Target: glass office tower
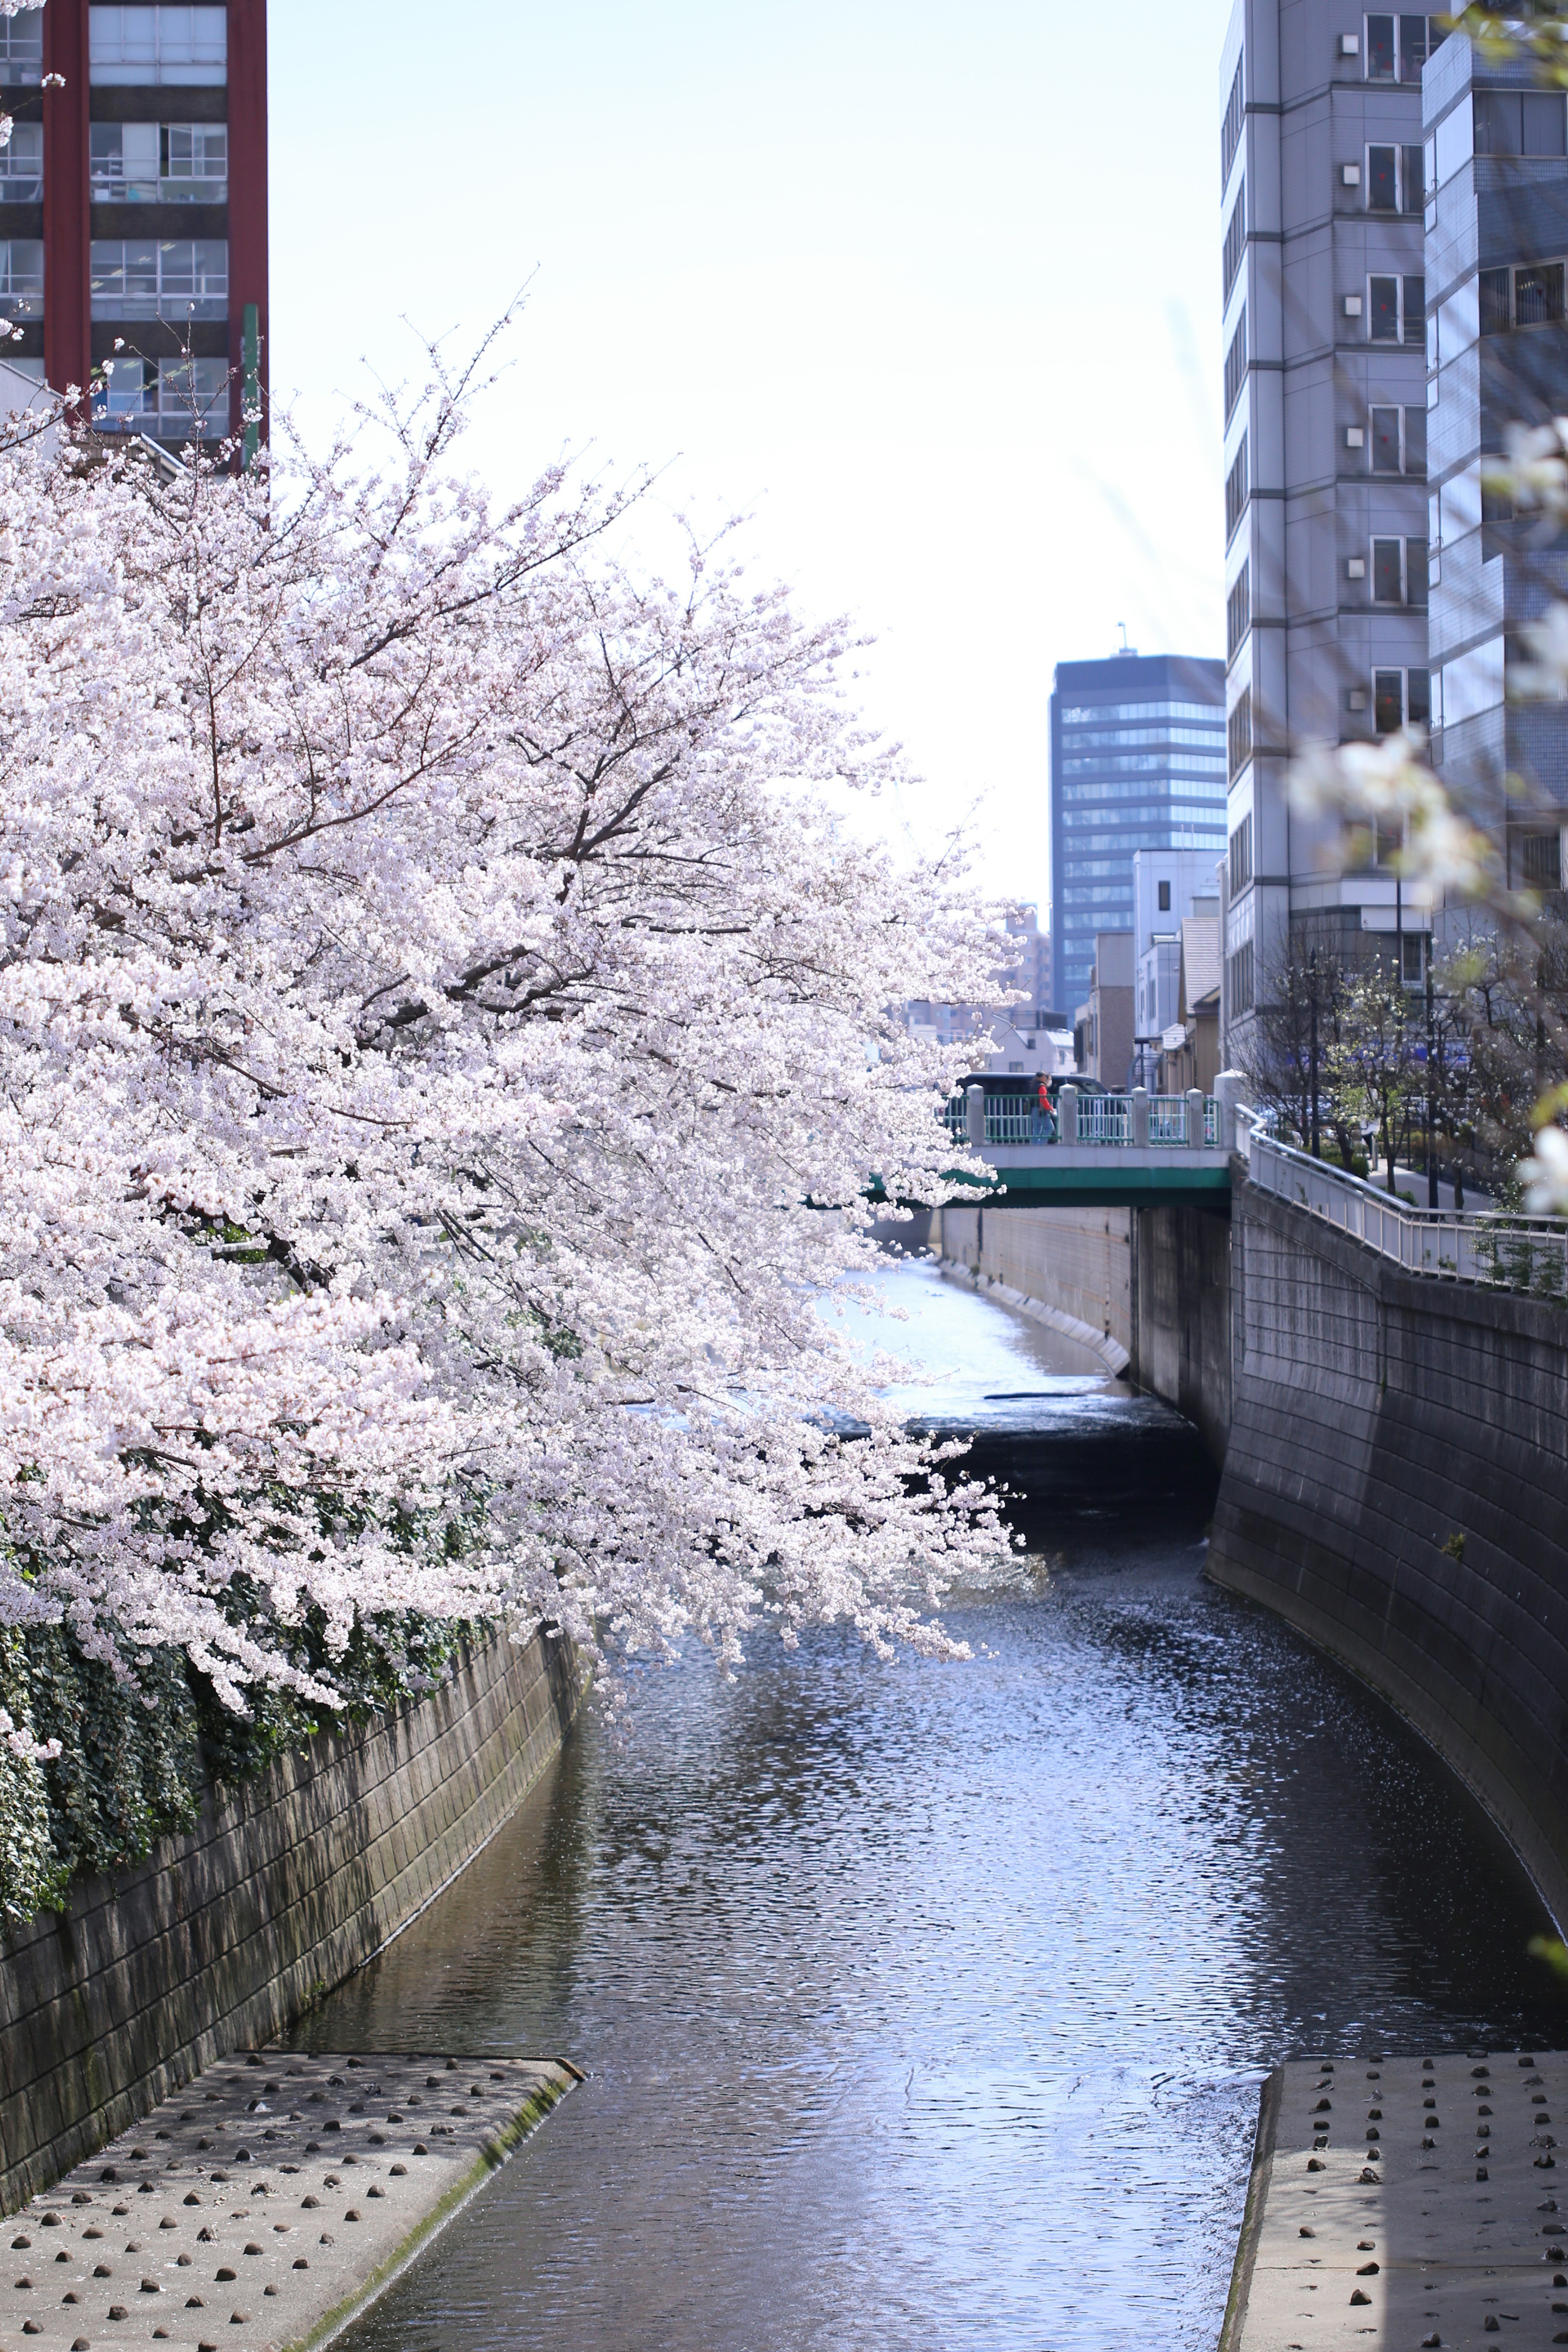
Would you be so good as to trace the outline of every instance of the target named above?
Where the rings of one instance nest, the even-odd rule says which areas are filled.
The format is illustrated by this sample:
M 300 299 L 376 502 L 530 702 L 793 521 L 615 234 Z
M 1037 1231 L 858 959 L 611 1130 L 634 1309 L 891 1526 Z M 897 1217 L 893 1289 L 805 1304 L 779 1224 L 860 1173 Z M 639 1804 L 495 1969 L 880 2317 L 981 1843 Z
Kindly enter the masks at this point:
M 1068 1017 L 1087 997 L 1098 932 L 1131 931 L 1133 913 L 1132 855 L 1141 849 L 1207 851 L 1217 864 L 1226 840 L 1225 665 L 1220 659 L 1126 654 L 1105 660 L 1058 664 L 1051 705 L 1052 998 Z

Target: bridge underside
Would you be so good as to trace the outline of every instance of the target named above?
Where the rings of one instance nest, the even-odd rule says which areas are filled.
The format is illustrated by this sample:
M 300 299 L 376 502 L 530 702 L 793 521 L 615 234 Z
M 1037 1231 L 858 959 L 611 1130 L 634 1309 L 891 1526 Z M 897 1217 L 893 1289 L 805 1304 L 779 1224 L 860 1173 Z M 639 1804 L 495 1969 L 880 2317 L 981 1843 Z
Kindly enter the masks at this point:
M 1125 1147 L 992 1145 L 980 1153 L 994 1171 L 990 1181 L 955 1174 L 954 1181 L 982 1194 L 986 1205 L 1151 1207 L 1194 1205 L 1228 1207 L 1231 1184 L 1230 1153 L 1219 1149 L 1193 1150 Z

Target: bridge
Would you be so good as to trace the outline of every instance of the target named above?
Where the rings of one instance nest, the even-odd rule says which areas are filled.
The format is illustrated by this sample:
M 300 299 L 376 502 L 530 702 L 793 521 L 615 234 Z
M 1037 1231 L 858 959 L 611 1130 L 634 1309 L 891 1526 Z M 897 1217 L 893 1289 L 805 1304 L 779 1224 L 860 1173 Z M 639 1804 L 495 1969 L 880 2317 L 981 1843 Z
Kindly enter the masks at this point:
M 1224 1072 L 1212 1097 L 1194 1089 L 1183 1096 L 1161 1096 L 1140 1087 L 1117 1095 L 1081 1092 L 1070 1084 L 1060 1088 L 1055 1125 L 1027 1097 L 987 1093 L 978 1081 L 948 1108 L 948 1127 L 994 1173 L 989 1181 L 968 1176 L 956 1180 L 984 1190 L 987 1202 L 1024 1206 L 1140 1206 L 1228 1204 L 1241 1076 Z

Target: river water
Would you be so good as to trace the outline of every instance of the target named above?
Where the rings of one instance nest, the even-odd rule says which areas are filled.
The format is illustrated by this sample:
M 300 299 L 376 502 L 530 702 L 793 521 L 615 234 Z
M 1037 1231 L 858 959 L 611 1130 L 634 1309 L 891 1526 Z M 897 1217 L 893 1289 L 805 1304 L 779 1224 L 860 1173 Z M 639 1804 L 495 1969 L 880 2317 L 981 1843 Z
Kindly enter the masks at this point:
M 1463 1790 L 1383 1706 L 1276 1621 L 1202 1581 L 1204 1486 L 1138 1466 L 1194 1456 L 1183 1424 L 1120 1388 L 1068 1343 L 910 1263 L 883 1277 L 912 1320 L 877 1328 L 935 1375 L 910 1408 L 1002 1431 L 1016 1466 L 1040 1438 L 1034 1551 L 1006 1588 L 960 1595 L 947 1615 L 975 1648 L 971 1664 L 880 1664 L 834 1631 L 788 1658 L 762 1644 L 735 1685 L 719 1685 L 703 1660 L 647 1677 L 625 1733 L 609 1734 L 591 1706 L 544 1782 L 453 1889 L 296 2036 L 315 2049 L 567 2055 L 589 2078 L 349 2337 L 353 2352 L 1094 2352 L 1214 2346 L 1244 2196 L 1260 2078 L 1280 2056 L 1563 2042 L 1563 1997 L 1525 1946 L 1546 1924 L 1527 1880 Z M 1079 1430 L 1100 1474 L 1072 1477 Z

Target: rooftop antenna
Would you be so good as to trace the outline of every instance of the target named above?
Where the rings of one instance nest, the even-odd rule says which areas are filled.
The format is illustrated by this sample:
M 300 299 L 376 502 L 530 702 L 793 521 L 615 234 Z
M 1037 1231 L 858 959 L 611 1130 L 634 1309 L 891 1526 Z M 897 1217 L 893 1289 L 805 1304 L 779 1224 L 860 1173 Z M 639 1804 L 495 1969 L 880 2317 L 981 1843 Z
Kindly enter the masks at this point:
M 1121 631 L 1121 642 L 1119 650 L 1120 656 L 1136 657 L 1137 649 L 1129 646 L 1127 640 L 1125 622 L 1119 622 L 1117 625 Z

